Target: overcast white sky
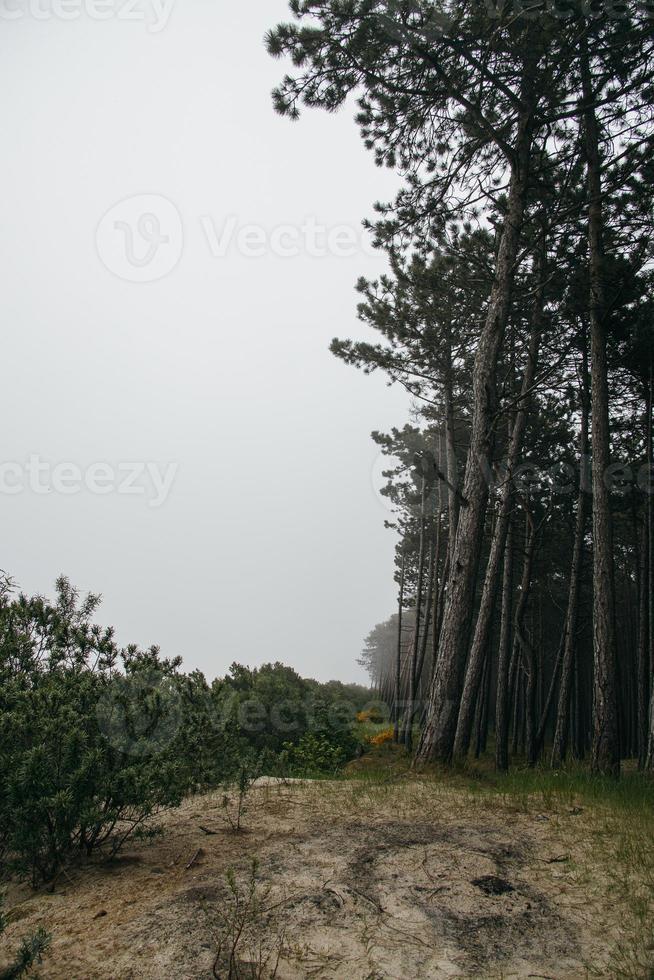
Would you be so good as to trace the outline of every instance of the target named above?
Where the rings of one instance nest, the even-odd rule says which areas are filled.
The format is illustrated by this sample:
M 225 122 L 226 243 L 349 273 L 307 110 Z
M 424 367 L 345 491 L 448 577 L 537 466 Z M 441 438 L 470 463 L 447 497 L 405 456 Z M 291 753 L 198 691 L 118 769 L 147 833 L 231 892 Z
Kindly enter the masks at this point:
M 355 662 L 368 629 L 393 611 L 392 533 L 383 529 L 385 511 L 372 487 L 377 452 L 368 433 L 407 420 L 407 396 L 340 364 L 326 349 L 332 336 L 367 336 L 355 315 L 355 280 L 380 270 L 384 259 L 349 248 L 345 235 L 330 242 L 353 256 L 326 254 L 324 237 L 316 232 L 279 233 L 279 226 L 347 226 L 357 233 L 374 200 L 392 197 L 397 178 L 376 168 L 361 144 L 351 105 L 335 117 L 313 110 L 295 124 L 274 115 L 269 92 L 286 67 L 268 57 L 261 42 L 266 29 L 287 16 L 283 0 L 179 0 L 169 9 L 124 6 L 121 0 L 40 0 L 2 0 L 0 77 L 3 129 L 0 241 L 3 282 L 0 300 L 3 327 L 1 479 L 2 549 L 0 564 L 26 592 L 50 592 L 61 571 L 79 587 L 104 593 L 101 620 L 116 625 L 119 640 L 158 645 L 213 677 L 235 660 L 252 665 L 279 659 L 317 678 L 364 679 Z M 141 493 L 118 492 L 130 465 Z M 170 479 L 175 466 L 173 486 L 156 489 L 155 478 Z M 301 254 L 282 257 L 280 248 Z

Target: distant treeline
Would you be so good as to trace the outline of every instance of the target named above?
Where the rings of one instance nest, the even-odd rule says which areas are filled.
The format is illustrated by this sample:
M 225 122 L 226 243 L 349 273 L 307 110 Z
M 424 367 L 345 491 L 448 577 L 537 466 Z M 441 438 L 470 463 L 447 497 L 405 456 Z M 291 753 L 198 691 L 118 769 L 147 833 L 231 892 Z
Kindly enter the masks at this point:
M 157 648 L 117 647 L 113 630 L 94 624 L 99 596 L 81 597 L 64 577 L 57 582 L 56 600 L 15 594 L 11 581 L 0 580 L 0 874 L 28 877 L 34 884 L 55 880 L 69 861 L 98 852 L 110 857 L 129 839 L 157 832 L 151 818 L 164 808 L 176 805 L 189 793 L 255 779 L 257 775 L 334 775 L 356 754 L 359 742 L 354 729 L 355 716 L 371 701 L 371 691 L 359 685 L 307 680 L 278 662 L 253 669 L 234 664 L 227 676 L 209 683 L 201 672 L 182 673 L 180 659 L 164 659 Z

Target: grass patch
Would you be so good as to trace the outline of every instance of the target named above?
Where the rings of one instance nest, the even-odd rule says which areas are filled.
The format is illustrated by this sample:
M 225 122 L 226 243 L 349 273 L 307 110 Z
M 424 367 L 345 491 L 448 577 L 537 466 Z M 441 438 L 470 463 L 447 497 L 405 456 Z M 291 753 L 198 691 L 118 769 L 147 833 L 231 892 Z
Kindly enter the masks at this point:
M 380 804 L 401 779 L 408 779 L 435 793 L 464 792 L 467 803 L 489 809 L 569 815 L 583 814 L 583 844 L 572 856 L 578 878 L 589 890 L 602 889 L 615 914 L 621 932 L 611 957 L 608 975 L 623 980 L 654 980 L 654 779 L 637 771 L 634 764 L 627 764 L 619 780 L 592 774 L 588 766 L 574 762 L 559 770 L 517 764 L 508 774 L 495 772 L 492 756 L 453 767 L 427 766 L 418 773 L 411 771 L 411 760 L 403 747 L 391 744 L 372 748 L 362 757 L 349 765 L 344 775 L 358 786 L 358 796 Z M 589 975 L 607 976 L 589 964 Z M 598 867 L 603 881 L 598 880 Z

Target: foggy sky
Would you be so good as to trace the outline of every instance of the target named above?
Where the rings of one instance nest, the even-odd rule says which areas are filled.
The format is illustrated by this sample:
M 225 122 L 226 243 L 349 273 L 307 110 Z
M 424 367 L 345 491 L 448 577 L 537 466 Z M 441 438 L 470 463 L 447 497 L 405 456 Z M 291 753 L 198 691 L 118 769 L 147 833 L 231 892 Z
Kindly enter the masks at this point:
M 332 336 L 371 336 L 356 318 L 355 280 L 385 267 L 382 256 L 328 254 L 319 227 L 332 228 L 331 252 L 349 250 L 347 228 L 357 235 L 375 200 L 392 197 L 398 178 L 376 168 L 360 142 L 352 104 L 333 117 L 314 109 L 295 124 L 274 115 L 269 92 L 288 66 L 267 57 L 262 40 L 265 30 L 287 16 L 283 0 L 178 0 L 170 9 L 121 6 L 121 0 L 104 0 L 103 19 L 81 0 L 3 0 L 0 67 L 3 129 L 1 231 L 3 354 L 0 362 L 2 399 L 2 552 L 0 564 L 25 591 L 52 594 L 55 577 L 63 571 L 79 588 L 103 593 L 100 621 L 115 624 L 120 642 L 159 643 L 165 656 L 182 655 L 185 667 L 218 676 L 235 660 L 252 665 L 280 659 L 307 676 L 364 680 L 355 662 L 368 629 L 394 611 L 393 534 L 382 527 L 386 513 L 374 490 L 377 451 L 368 433 L 407 421 L 408 397 L 378 376 L 366 377 L 336 360 L 327 349 Z M 132 240 L 133 266 L 122 257 L 141 202 L 163 222 Z M 164 236 L 160 266 L 147 266 L 148 235 Z

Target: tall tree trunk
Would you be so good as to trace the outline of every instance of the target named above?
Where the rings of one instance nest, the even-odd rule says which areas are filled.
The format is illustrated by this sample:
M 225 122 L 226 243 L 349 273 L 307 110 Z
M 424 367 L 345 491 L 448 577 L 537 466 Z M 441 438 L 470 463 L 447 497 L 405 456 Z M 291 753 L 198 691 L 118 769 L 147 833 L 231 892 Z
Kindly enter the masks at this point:
M 445 603 L 445 590 L 449 573 L 452 535 L 452 516 L 448 497 L 448 518 L 447 539 L 441 572 L 439 578 L 438 587 L 434 589 L 434 611 L 432 617 L 433 624 L 432 635 L 431 670 L 429 683 L 430 687 L 433 683 L 438 659 L 438 645 L 441 633 L 441 624 L 443 620 L 443 610 Z M 443 513 L 443 480 L 438 480 L 439 533 L 442 539 L 442 530 L 440 518 Z M 441 440 L 440 467 L 443 468 L 442 438 Z M 439 537 L 438 554 L 442 551 L 440 538 Z M 423 707 L 422 718 L 423 724 L 426 712 Z M 437 567 L 440 568 L 440 559 Z M 457 500 L 458 506 L 458 495 L 455 495 Z M 447 471 L 447 463 L 444 467 Z
M 516 756 L 520 747 L 521 727 L 523 716 L 523 712 L 524 674 L 522 668 L 520 646 L 515 637 L 514 640 L 514 654 L 515 666 L 513 692 L 513 705 L 512 728 L 511 751 L 512 756 Z
M 501 615 L 497 678 L 495 722 L 496 746 L 496 768 L 500 771 L 508 771 L 509 704 L 511 636 L 512 605 L 513 593 L 513 522 L 510 514 L 504 554 L 504 560 Z
M 425 557 L 425 509 L 427 486 L 424 474 L 421 479 L 420 525 L 419 544 L 418 572 L 414 632 L 409 680 L 409 702 L 405 720 L 403 739 L 407 752 L 411 753 L 413 746 L 413 729 L 415 710 L 418 659 L 420 638 L 420 625 Z
M 433 686 L 434 677 L 436 670 L 438 661 L 440 646 L 440 632 L 441 632 L 446 595 L 446 589 L 449 575 L 450 559 L 450 546 L 448 541 L 448 546 L 445 552 L 445 557 L 438 595 L 435 599 L 437 603 L 437 612 L 435 621 L 438 621 L 438 634 L 435 638 L 434 645 L 430 691 Z
M 649 594 L 650 590 L 648 552 L 649 539 L 647 513 L 646 512 L 637 552 L 638 574 L 638 634 L 637 657 L 637 739 L 639 768 L 644 768 L 646 762 L 648 745 L 648 716 L 650 696 L 649 627 Z
M 436 659 L 438 647 L 439 621 L 439 603 L 440 581 L 441 550 L 442 540 L 441 517 L 440 512 L 437 517 L 437 522 L 435 548 L 434 569 L 432 596 L 432 611 L 431 615 L 432 633 L 431 655 L 432 669 Z
M 654 478 L 654 358 L 650 352 L 649 377 L 648 420 L 648 443 L 647 450 L 649 478 L 648 483 L 647 516 L 648 538 L 648 559 L 649 605 L 648 615 L 649 631 L 650 677 L 652 683 L 651 688 L 652 699 L 654 703 L 654 487 L 651 482 Z M 654 740 L 654 713 L 652 719 L 652 737 Z
M 570 709 L 573 668 L 577 645 L 577 631 L 585 535 L 587 519 L 587 500 L 584 487 L 580 486 L 577 504 L 577 510 L 567 609 L 564 627 L 565 639 L 551 763 L 554 768 L 561 765 L 566 756 L 569 733 L 571 729 L 570 718 Z M 581 410 L 581 422 L 579 440 L 580 457 L 583 461 L 588 455 L 589 442 L 588 438 L 589 416 L 589 387 L 586 337 L 584 328 L 582 339 L 582 373 L 580 390 Z
M 469 748 L 474 717 L 474 710 L 488 648 L 493 609 L 495 604 L 500 572 L 501 562 L 506 540 L 511 502 L 511 487 L 514 471 L 520 456 L 529 408 L 529 396 L 534 380 L 543 325 L 546 266 L 545 241 L 543 241 L 536 265 L 537 286 L 533 310 L 527 360 L 524 370 L 516 415 L 511 435 L 504 481 L 500 491 L 499 512 L 493 535 L 473 641 L 467 665 L 454 745 L 454 756 L 465 756 Z
M 527 635 L 525 617 L 532 587 L 532 574 L 538 533 L 530 513 L 526 510 L 525 545 L 520 593 L 516 608 L 514 628 L 515 632 L 515 642 L 519 647 L 524 675 L 524 723 L 527 760 L 532 765 L 535 761 L 536 728 L 535 713 L 536 675 L 536 659 L 531 641 Z
M 651 482 L 654 475 L 654 450 L 653 417 L 654 406 L 653 359 L 650 353 L 648 402 L 647 447 L 647 454 L 649 473 L 647 489 L 649 493 L 646 506 L 647 510 L 648 590 L 648 617 L 650 692 L 648 746 L 645 769 L 654 773 L 654 496 Z
M 531 108 L 524 109 L 518 124 L 515 160 L 513 164 L 505 219 L 498 252 L 495 278 L 475 357 L 473 376 L 473 405 L 470 444 L 466 465 L 463 495 L 465 504 L 461 509 L 456 537 L 452 550 L 447 600 L 442 624 L 438 664 L 430 691 L 426 721 L 417 753 L 417 762 L 425 762 L 434 759 L 450 762 L 454 744 L 470 625 L 470 613 L 473 604 L 488 497 L 487 470 L 493 455 L 494 431 L 493 421 L 496 409 L 496 369 L 509 311 L 527 190 L 532 138 Z
M 586 692 L 591 693 L 591 687 L 588 664 L 582 665 L 578 650 L 574 663 L 573 694 L 573 709 L 571 722 L 572 738 L 572 753 L 574 758 L 579 761 L 584 760 L 590 743 L 589 712 L 589 700 L 586 696 Z
M 544 704 L 542 705 L 539 724 L 535 739 L 535 752 L 538 758 L 542 751 L 555 693 L 563 655 L 563 650 L 566 637 L 565 632 L 561 639 L 554 664 L 547 695 Z M 542 668 L 540 673 L 542 677 Z
M 588 51 L 588 38 L 584 33 L 580 42 L 580 67 L 584 105 L 583 118 L 588 188 L 588 232 L 589 254 L 592 423 L 593 549 L 594 718 L 591 768 L 595 772 L 618 775 L 620 767 L 616 678 L 615 611 L 612 520 L 610 494 L 605 478 L 610 462 L 610 431 L 603 268 L 603 215 L 599 129 L 595 111 Z
M 478 715 L 476 729 L 475 758 L 479 758 L 486 749 L 488 731 L 490 694 L 492 671 L 492 653 L 491 636 L 489 639 L 478 700 Z
M 449 540 L 452 544 L 456 537 L 460 507 L 459 498 L 459 481 L 458 462 L 456 452 L 456 443 L 453 388 L 453 374 L 450 338 L 448 333 L 448 339 L 444 377 L 445 425 L 446 449 L 446 470 L 448 481 Z
M 433 533 L 430 536 L 430 546 L 427 576 L 427 593 L 425 603 L 425 615 L 422 633 L 420 654 L 416 676 L 416 691 L 417 691 L 421 681 L 428 645 L 429 631 L 431 623 L 432 607 L 432 598 L 434 591 L 435 561 L 436 548 Z
M 442 525 L 443 503 L 443 487 L 442 480 L 438 480 L 438 512 L 436 516 L 436 546 L 434 574 L 432 624 L 431 666 L 430 679 L 433 675 L 437 658 L 440 629 L 441 593 L 446 577 L 446 558 L 443 562 L 443 566 L 441 569 L 443 533 Z M 439 435 L 440 456 L 438 465 L 442 467 L 442 436 Z
M 400 585 L 398 605 L 398 628 L 395 673 L 394 714 L 394 742 L 399 743 L 400 707 L 401 691 L 402 632 L 404 601 L 405 573 L 406 557 L 403 550 L 402 556 L 400 578 Z

